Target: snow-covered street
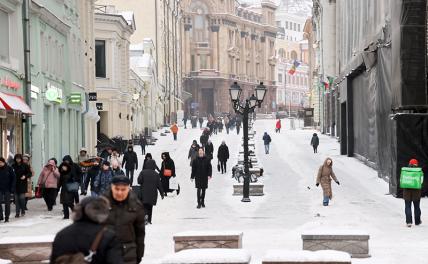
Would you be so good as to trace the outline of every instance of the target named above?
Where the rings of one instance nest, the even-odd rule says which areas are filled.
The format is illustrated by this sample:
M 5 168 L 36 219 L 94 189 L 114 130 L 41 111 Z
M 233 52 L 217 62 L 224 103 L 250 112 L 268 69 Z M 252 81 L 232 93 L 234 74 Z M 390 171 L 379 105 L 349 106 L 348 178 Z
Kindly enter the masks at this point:
M 253 263 L 261 263 L 261 259 L 268 249 L 302 250 L 301 234 L 312 229 L 337 230 L 362 230 L 370 234 L 370 259 L 353 259 L 353 263 L 425 263 L 428 256 L 428 226 L 424 224 L 418 227 L 406 228 L 405 223 L 403 200 L 387 195 L 388 187 L 386 182 L 378 178 L 376 172 L 355 159 L 339 155 L 339 146 L 335 139 L 321 135 L 319 153 L 314 154 L 309 143 L 314 130 L 288 130 L 289 124 L 284 121 L 285 129 L 279 134 L 274 132 L 275 120 L 258 120 L 255 125 L 256 135 L 256 151 L 259 161 L 263 166 L 265 173 L 261 180 L 265 185 L 265 195 L 261 197 L 251 197 L 251 203 L 242 203 L 240 196 L 232 196 L 234 179 L 231 178 L 230 168 L 236 163 L 242 135 L 237 136 L 235 130 L 228 135 L 224 132 L 211 138 L 215 148 L 214 157 L 221 142 L 225 140 L 230 150 L 231 158 L 228 162 L 228 174 L 223 175 L 216 170 L 217 158 L 213 160 L 213 176 L 207 192 L 205 209 L 196 209 L 196 189 L 190 179 L 190 168 L 187 156 L 192 140 L 198 140 L 201 133 L 200 129 L 180 129 L 178 133 L 178 141 L 174 142 L 170 133 L 165 138 L 155 134 L 159 139 L 155 146 L 148 146 L 146 150 L 153 155 L 159 167 L 161 153 L 168 151 L 174 160 L 181 189 L 180 195 L 173 194 L 158 201 L 158 205 L 153 209 L 153 225 L 146 226 L 146 250 L 143 262 L 148 264 L 157 263 L 160 258 L 173 252 L 173 234 L 184 231 L 211 230 L 234 230 L 243 232 L 243 248 L 251 251 Z M 53 234 L 71 222 L 62 219 L 61 206 L 55 206 L 53 213 L 47 215 L 42 199 L 29 201 L 30 210 L 25 218 L 12 219 L 10 223 L 0 223 L 0 241 L 13 236 L 43 236 Z M 333 199 L 330 206 L 322 207 L 322 189 L 315 187 L 316 174 L 326 157 L 332 157 L 334 164 L 334 170 L 341 185 L 333 184 Z M 270 155 L 264 154 L 262 135 L 265 130 L 273 137 Z M 428 208 L 428 200 L 424 198 L 421 202 L 422 222 L 426 219 Z M 138 145 L 135 150 L 139 156 L 140 170 L 144 159 Z

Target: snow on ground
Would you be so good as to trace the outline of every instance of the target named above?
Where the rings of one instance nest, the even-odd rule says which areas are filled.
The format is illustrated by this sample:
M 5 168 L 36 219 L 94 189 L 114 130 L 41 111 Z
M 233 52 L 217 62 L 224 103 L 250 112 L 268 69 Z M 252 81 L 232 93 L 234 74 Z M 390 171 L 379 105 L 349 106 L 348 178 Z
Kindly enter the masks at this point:
M 251 203 L 241 203 L 241 197 L 232 196 L 234 179 L 231 178 L 230 167 L 236 163 L 242 135 L 237 136 L 235 130 L 228 135 L 224 134 L 212 136 L 216 157 L 218 145 L 224 139 L 230 147 L 231 159 L 228 163 L 228 174 L 223 175 L 216 171 L 217 159 L 213 160 L 213 176 L 207 192 L 205 209 L 196 209 L 196 191 L 190 179 L 190 167 L 187 157 L 189 148 L 193 139 L 199 140 L 201 129 L 179 129 L 178 141 L 174 142 L 170 133 L 165 137 L 158 136 L 160 131 L 154 134 L 160 139 L 155 146 L 148 146 L 146 151 L 151 153 L 160 167 L 160 154 L 167 150 L 175 161 L 178 179 L 182 189 L 180 195 L 170 194 L 163 200 L 159 200 L 153 212 L 153 224 L 146 227 L 146 254 L 142 262 L 149 264 L 159 263 L 161 258 L 174 252 L 173 239 L 174 234 L 187 231 L 234 230 L 243 232 L 243 248 L 252 253 L 252 263 L 259 263 L 268 250 L 280 249 L 285 250 L 302 250 L 301 234 L 321 230 L 351 230 L 363 230 L 370 234 L 370 253 L 372 257 L 367 259 L 352 259 L 355 264 L 378 263 L 425 263 L 428 256 L 428 225 L 409 228 L 405 227 L 404 202 L 389 195 L 387 183 L 377 177 L 377 173 L 357 160 L 339 155 L 339 146 L 335 139 L 321 135 L 319 153 L 314 154 L 309 144 L 313 130 L 288 130 L 288 123 L 284 121 L 285 129 L 279 135 L 274 132 L 275 120 L 258 120 L 256 124 L 256 151 L 259 162 L 264 166 L 265 174 L 262 181 L 265 185 L 265 197 L 251 197 Z M 41 199 L 29 202 L 30 210 L 25 218 L 11 219 L 11 224 L 0 223 L 0 237 L 48 235 L 53 234 L 71 222 L 62 219 L 61 206 L 56 206 L 53 212 L 48 215 Z M 314 187 L 317 170 L 327 156 L 334 160 L 334 169 L 341 185 L 333 184 L 333 199 L 329 207 L 322 207 L 322 192 L 320 187 Z M 272 137 L 271 153 L 265 156 L 261 137 L 264 131 L 268 131 Z M 423 222 L 428 211 L 428 200 L 423 198 L 422 205 Z M 136 147 L 140 163 L 144 162 L 140 148 Z

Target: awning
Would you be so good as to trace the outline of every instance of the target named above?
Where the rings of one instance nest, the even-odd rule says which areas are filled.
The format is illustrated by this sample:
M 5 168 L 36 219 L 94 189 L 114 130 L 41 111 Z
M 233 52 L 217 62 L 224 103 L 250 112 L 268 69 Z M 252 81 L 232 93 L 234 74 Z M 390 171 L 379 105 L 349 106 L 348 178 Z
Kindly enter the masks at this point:
M 0 110 L 6 110 L 6 109 L 1 101 L 0 102 Z
M 31 115 L 33 114 L 30 107 L 26 104 L 22 98 L 22 97 L 10 94 L 8 94 L 0 92 L 0 102 L 2 103 L 6 110 L 10 110 L 19 111 L 23 113 L 23 114 L 27 114 Z

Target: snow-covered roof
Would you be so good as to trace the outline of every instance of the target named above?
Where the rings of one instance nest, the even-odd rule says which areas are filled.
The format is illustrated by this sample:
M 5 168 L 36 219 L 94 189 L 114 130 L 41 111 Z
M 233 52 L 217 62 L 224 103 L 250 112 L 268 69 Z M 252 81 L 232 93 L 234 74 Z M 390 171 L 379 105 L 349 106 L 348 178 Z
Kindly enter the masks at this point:
M 135 28 L 134 12 L 130 11 L 122 11 L 117 14 L 121 15 L 127 22 L 129 26 L 130 25 L 133 28 L 135 29 L 136 27 Z

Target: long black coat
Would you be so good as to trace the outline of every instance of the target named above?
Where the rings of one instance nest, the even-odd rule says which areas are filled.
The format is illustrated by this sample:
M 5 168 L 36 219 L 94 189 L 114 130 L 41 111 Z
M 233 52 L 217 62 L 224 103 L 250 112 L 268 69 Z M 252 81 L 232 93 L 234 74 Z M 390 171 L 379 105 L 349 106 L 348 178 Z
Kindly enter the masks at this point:
M 135 151 L 129 151 L 124 154 L 123 162 L 123 168 L 124 166 L 126 170 L 137 170 L 138 168 L 138 160 L 137 155 Z
M 138 182 L 141 186 L 142 198 L 144 204 L 156 205 L 157 204 L 158 194 L 158 190 L 162 196 L 164 191 L 163 190 L 161 182 L 159 175 L 156 171 L 150 169 L 146 169 L 141 171 L 138 178 Z
M 195 181 L 195 188 L 207 189 L 208 187 L 208 177 L 213 175 L 212 174 L 212 166 L 210 160 L 206 157 L 200 157 L 196 158 L 192 165 L 192 169 L 191 178 L 196 180 Z
M 16 180 L 14 170 L 10 167 L 8 165 L 4 165 L 6 166 L 0 168 L 0 192 L 7 192 L 14 193 L 15 191 Z
M 128 199 L 123 202 L 118 202 L 113 199 L 111 191 L 110 189 L 105 195 L 110 202 L 111 207 L 109 216 L 106 223 L 115 233 L 122 246 L 122 254 L 125 264 L 134 264 L 139 263 L 144 255 L 145 222 L 144 219 L 145 214 L 143 205 L 132 191 L 129 194 Z
M 223 161 L 227 161 L 229 158 L 229 151 L 228 146 L 224 144 L 223 146 L 223 144 L 219 146 L 217 156 L 218 160 Z
M 74 194 L 73 192 L 69 192 L 66 187 L 67 183 L 73 183 L 74 181 L 71 170 L 70 171 L 70 166 L 68 166 L 68 170 L 67 172 L 62 170 L 62 166 L 65 164 L 61 164 L 60 168 L 60 172 L 59 187 L 61 189 L 60 198 L 60 203 L 62 204 L 69 205 L 73 205 L 74 203 Z
M 207 145 L 205 147 L 205 153 L 207 157 L 211 160 L 213 159 L 213 157 L 214 147 L 212 143 L 207 143 Z
M 175 172 L 175 164 L 174 162 L 170 157 L 162 162 L 160 173 L 163 191 L 166 192 L 170 192 L 169 183 L 170 178 L 176 175 Z M 164 176 L 164 171 L 165 169 L 169 169 L 172 170 L 172 176 L 170 177 Z
M 55 261 L 60 255 L 71 254 L 81 252 L 86 255 L 88 255 L 90 247 L 99 231 L 101 230 L 102 226 L 90 221 L 82 220 L 74 223 L 66 227 L 59 232 L 56 235 L 52 245 L 52 252 L 50 260 L 50 263 L 55 263 Z M 122 252 L 122 248 L 114 233 L 110 230 L 106 230 L 103 235 L 101 242 L 93 259 L 91 264 L 123 264 Z
M 311 140 L 311 145 L 317 147 L 319 144 L 319 137 L 317 136 L 313 136 Z
M 27 164 L 16 164 L 16 163 L 12 165 L 12 167 L 15 173 L 16 181 L 15 193 L 20 194 L 27 193 L 28 189 L 28 180 L 32 175 L 30 168 Z M 24 175 L 25 179 L 21 179 Z

